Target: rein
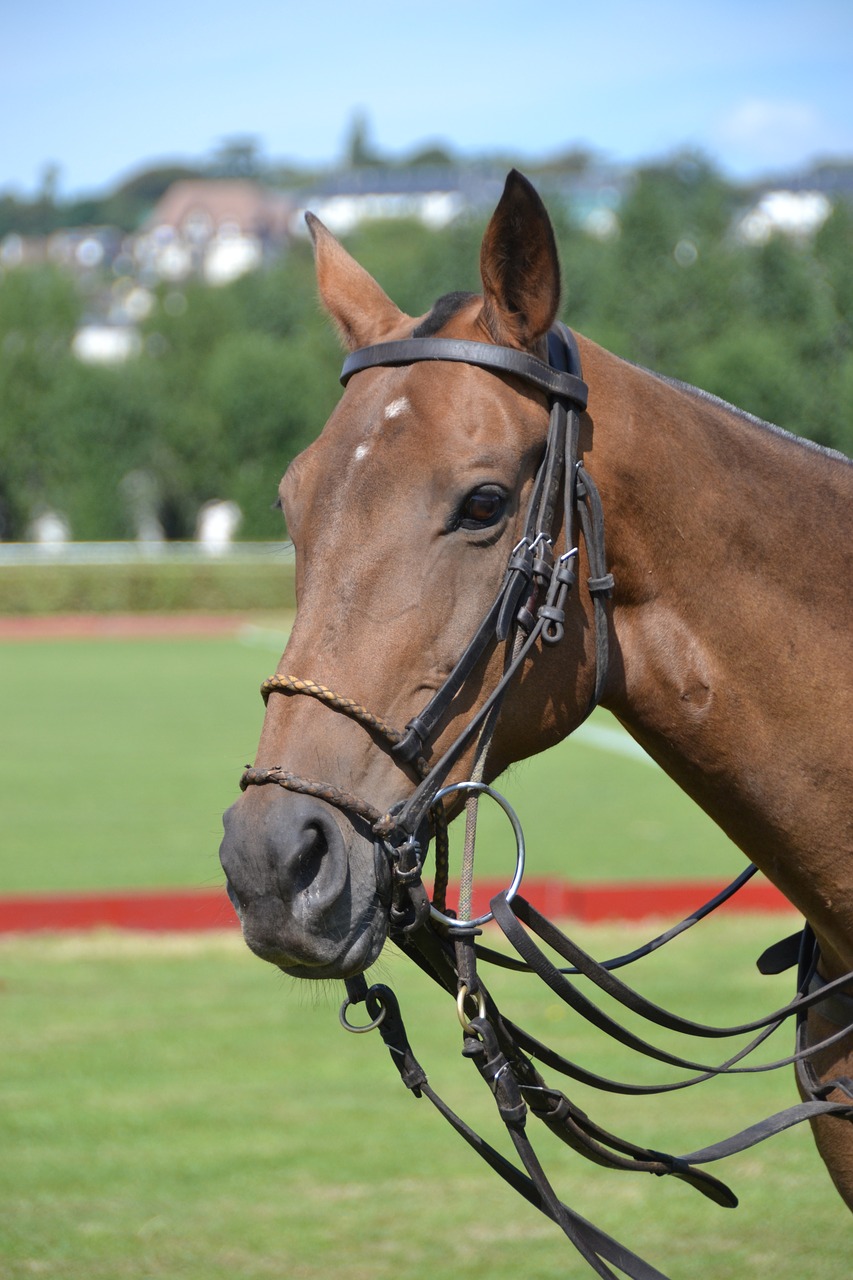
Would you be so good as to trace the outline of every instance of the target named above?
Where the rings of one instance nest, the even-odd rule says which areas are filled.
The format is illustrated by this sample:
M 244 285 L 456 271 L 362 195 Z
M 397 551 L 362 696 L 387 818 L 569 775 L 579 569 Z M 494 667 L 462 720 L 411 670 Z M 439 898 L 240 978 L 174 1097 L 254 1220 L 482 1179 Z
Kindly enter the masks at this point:
M 576 581 L 577 535 L 583 537 L 589 566 L 588 587 L 594 610 L 595 680 L 587 716 L 602 696 L 609 660 L 606 602 L 615 584 L 606 567 L 603 512 L 597 489 L 578 456 L 579 418 L 588 398 L 574 336 L 560 324 L 549 333 L 548 363 L 511 348 L 436 338 L 412 339 L 364 348 L 347 357 L 340 380 L 344 383 L 364 369 L 435 360 L 466 362 L 525 382 L 548 394 L 550 413 L 547 441 L 526 514 L 523 536 L 511 553 L 499 591 L 476 632 L 442 686 L 402 731 L 366 708 L 310 680 L 279 674 L 263 683 L 264 700 L 274 693 L 310 696 L 355 720 L 419 780 L 410 797 L 385 815 L 361 798 L 283 770 L 246 768 L 240 786 L 272 784 L 317 797 L 366 821 L 390 857 L 393 875 L 390 934 L 400 948 L 455 999 L 463 1032 L 463 1050 L 488 1084 L 524 1171 L 475 1134 L 434 1092 L 409 1043 L 395 994 L 385 985 L 368 986 L 362 974 L 349 980 L 340 1020 L 350 1032 L 379 1031 L 405 1084 L 417 1096 L 426 1095 L 463 1139 L 515 1189 L 559 1226 L 598 1276 L 617 1280 L 612 1265 L 634 1280 L 667 1280 L 660 1272 L 562 1203 L 552 1188 L 526 1133 L 529 1114 L 584 1157 L 609 1168 L 675 1176 L 724 1207 L 738 1204 L 729 1188 L 699 1167 L 743 1150 L 797 1123 L 825 1114 L 853 1119 L 853 1080 L 844 1077 L 821 1085 L 809 1059 L 853 1031 L 853 1002 L 843 992 L 853 973 L 827 983 L 818 976 L 818 949 L 809 928 L 769 950 L 758 964 L 762 972 L 780 972 L 798 962 L 797 995 L 790 1004 L 768 1016 L 739 1026 L 716 1029 L 667 1012 L 615 977 L 613 971 L 649 954 L 708 914 L 756 872 L 753 866 L 690 917 L 634 952 L 600 964 L 517 894 L 523 863 L 523 840 L 517 820 L 505 800 L 479 781 L 505 692 L 537 644 L 557 644 L 563 638 L 566 600 Z M 804 1101 L 720 1142 L 680 1157 L 645 1148 L 607 1131 L 543 1078 L 532 1059 L 569 1078 L 614 1094 L 637 1095 L 670 1092 L 717 1076 L 766 1071 L 794 1063 Z M 501 1013 L 477 971 L 480 960 L 536 975 L 579 1016 L 636 1052 L 690 1074 L 684 1079 L 662 1085 L 634 1085 L 601 1077 L 552 1050 Z M 444 909 L 448 862 L 444 797 L 458 790 L 492 794 L 506 810 L 515 829 L 520 856 L 512 886 L 493 899 L 486 917 L 456 919 Z M 706 1039 L 751 1035 L 752 1040 L 721 1063 L 707 1064 L 657 1047 L 598 1007 L 571 979 L 580 976 L 634 1016 L 666 1030 Z M 496 687 L 444 754 L 433 764 L 428 761 L 440 727 L 484 653 L 497 644 L 506 644 L 505 667 Z M 747 1067 L 742 1061 L 791 1015 L 797 1024 L 795 1053 L 779 1061 Z M 428 821 L 436 834 L 436 878 L 432 905 L 420 878 L 425 855 L 420 845 Z M 839 1029 L 818 1044 L 806 1046 L 807 1011 L 820 1004 Z M 479 925 L 493 918 L 519 957 L 503 956 L 478 944 Z M 445 786 L 447 775 L 477 735 L 473 781 Z M 470 809 L 464 878 L 472 875 L 475 809 Z M 347 1020 L 348 1007 L 364 1001 L 371 1021 L 361 1027 Z M 561 522 L 566 550 L 555 558 L 554 543 Z M 538 943 L 567 963 L 556 965 Z M 844 1101 L 828 1099 L 838 1089 Z

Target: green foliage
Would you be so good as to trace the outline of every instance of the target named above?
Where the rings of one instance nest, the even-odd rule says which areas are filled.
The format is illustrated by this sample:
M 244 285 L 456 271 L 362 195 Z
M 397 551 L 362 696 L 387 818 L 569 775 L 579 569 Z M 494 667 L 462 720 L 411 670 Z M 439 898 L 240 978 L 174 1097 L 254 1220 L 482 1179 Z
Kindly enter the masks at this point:
M 43 493 L 61 466 L 59 459 L 74 443 L 62 420 L 53 419 L 52 404 L 59 388 L 78 378 L 80 372 L 70 353 L 70 342 L 83 307 L 69 278 L 53 267 L 40 267 L 27 271 L 12 271 L 0 276 L 0 536 L 20 536 L 27 520 L 43 499 Z
M 281 517 L 270 509 L 279 478 L 291 459 L 315 437 L 339 396 L 340 348 L 317 303 L 310 247 L 301 241 L 269 268 L 217 289 L 196 282 L 159 288 L 154 310 L 143 326 L 143 352 L 117 369 L 80 366 L 70 355 L 70 340 L 85 305 L 69 278 L 50 268 L 9 270 L 0 277 L 0 510 L 3 537 L 20 538 L 39 507 L 56 507 L 68 517 L 77 538 L 117 538 L 133 533 L 122 484 L 129 472 L 144 474 L 169 537 L 192 537 L 199 506 L 211 498 L 234 498 L 244 513 L 241 537 L 280 537 Z M 602 240 L 583 230 L 556 196 L 550 200 L 563 267 L 565 320 L 626 359 L 693 383 L 785 428 L 848 452 L 853 445 L 853 213 L 841 203 L 812 241 L 775 236 L 762 244 L 743 243 L 733 231 L 744 198 L 700 158 L 691 156 L 638 173 L 618 212 L 618 233 Z M 440 232 L 406 221 L 365 224 L 348 238 L 348 247 L 406 312 L 421 316 L 444 291 L 477 288 L 482 218 L 467 216 Z M 129 198 L 150 198 L 167 175 L 142 174 L 121 190 Z
M 360 263 L 378 279 L 386 293 L 408 314 L 418 316 L 429 310 L 436 298 L 446 293 L 459 290 L 478 290 L 480 286 L 478 266 L 481 240 L 486 221 L 468 216 L 461 219 L 442 232 L 433 231 L 414 221 L 401 220 L 388 223 L 366 223 L 347 240 L 347 247 Z
M 135 613 L 181 611 L 222 612 L 291 607 L 294 603 L 293 560 L 268 562 L 258 559 L 197 562 L 146 562 L 99 565 L 49 563 L 0 567 L 0 615 L 39 615 L 57 613 Z
M 49 166 L 43 177 L 41 189 L 34 199 L 21 198 L 9 192 L 0 194 L 0 239 L 11 233 L 33 236 L 45 236 L 63 228 L 102 225 L 114 226 L 125 231 L 135 231 L 171 184 L 182 179 L 202 177 L 204 171 L 200 168 L 174 165 L 149 167 L 131 176 L 111 191 L 104 194 L 93 194 L 64 201 L 56 198 L 57 175 Z
M 811 242 L 775 235 L 764 244 L 743 243 L 733 232 L 737 211 L 736 193 L 699 159 L 687 158 L 667 167 L 640 172 L 619 213 L 621 233 L 613 240 L 595 244 L 569 224 L 556 223 L 566 285 L 565 320 L 617 353 L 644 366 L 691 383 L 792 432 L 849 453 L 853 442 L 853 210 L 841 203 Z

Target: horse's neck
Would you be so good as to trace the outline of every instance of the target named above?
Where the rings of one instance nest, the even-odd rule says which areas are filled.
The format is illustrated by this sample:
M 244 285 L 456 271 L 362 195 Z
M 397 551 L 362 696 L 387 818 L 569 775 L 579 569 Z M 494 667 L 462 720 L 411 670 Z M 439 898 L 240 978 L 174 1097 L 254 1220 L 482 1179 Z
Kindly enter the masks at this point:
M 849 638 L 850 620 L 850 500 L 853 495 L 853 469 L 693 392 L 683 390 L 592 349 L 588 372 L 595 423 L 590 464 L 603 494 L 610 561 L 618 584 L 614 606 L 615 654 L 606 703 L 653 756 L 811 918 L 829 893 L 852 895 L 842 853 L 851 856 L 850 791 L 853 780 Z M 592 398 L 603 375 L 605 392 Z

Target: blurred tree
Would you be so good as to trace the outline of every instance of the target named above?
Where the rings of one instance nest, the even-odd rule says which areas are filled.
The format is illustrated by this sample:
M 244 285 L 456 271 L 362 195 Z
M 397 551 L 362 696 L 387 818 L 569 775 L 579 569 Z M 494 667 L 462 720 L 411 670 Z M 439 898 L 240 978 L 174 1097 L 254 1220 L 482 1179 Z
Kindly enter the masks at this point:
M 848 342 L 853 336 L 853 206 L 840 200 L 834 207 L 829 217 L 817 231 L 814 242 L 814 253 L 816 261 L 823 273 L 826 284 L 832 293 L 839 322 L 846 328 Z
M 733 192 L 703 160 L 687 155 L 670 165 L 640 171 L 619 212 L 620 234 L 607 244 L 615 269 L 604 274 L 610 294 L 601 298 L 616 351 L 653 369 L 683 377 L 684 355 L 725 324 L 727 305 L 725 283 L 735 273 L 727 240 L 734 204 Z
M 427 143 L 413 151 L 402 163 L 401 167 L 407 167 L 422 168 L 426 167 L 445 168 L 453 168 L 456 162 L 452 153 L 445 145 L 439 142 Z
M 339 396 L 340 347 L 318 303 L 310 247 L 301 241 L 269 268 L 214 290 L 197 280 L 158 288 L 155 308 L 143 325 L 141 355 L 113 369 L 79 365 L 70 352 L 84 302 L 72 278 L 51 267 L 0 270 L 0 521 L 3 537 L 21 537 L 37 506 L 54 506 L 70 517 L 74 537 L 121 538 L 134 533 L 124 480 L 128 473 L 143 472 L 159 504 L 158 517 L 170 536 L 192 537 L 199 507 L 210 498 L 234 498 L 244 511 L 242 537 L 281 537 L 281 514 L 270 509 L 279 479 L 290 460 L 316 436 Z M 741 196 L 700 159 L 691 156 L 640 173 L 618 212 L 617 233 L 602 239 L 586 232 L 555 199 L 552 210 L 564 274 L 563 315 L 572 326 L 630 360 L 688 381 L 779 425 L 849 452 L 853 449 L 853 210 L 840 204 L 812 241 L 773 236 L 764 245 L 743 244 L 734 231 Z M 347 238 L 347 246 L 405 311 L 420 316 L 445 291 L 479 288 L 478 261 L 484 218 L 464 215 L 440 232 L 413 222 L 366 222 Z M 130 180 L 133 200 L 149 198 L 175 171 L 161 168 Z
M 0 488 L 3 494 L 4 538 L 21 538 L 38 507 L 52 505 L 53 450 L 62 448 L 68 437 L 63 421 L 46 420 L 47 406 L 56 384 L 75 372 L 69 346 L 83 307 L 72 280 L 55 267 L 41 266 L 33 268 L 8 271 L 0 276 Z
M 177 180 L 201 177 L 201 169 L 171 165 L 147 168 L 129 178 L 107 193 L 79 196 L 64 202 L 56 198 L 56 180 L 51 178 L 34 200 L 22 199 L 8 193 L 0 196 L 0 238 L 10 233 L 34 236 L 45 236 L 58 229 L 97 225 L 111 225 L 125 231 L 136 230 L 168 187 Z
M 352 115 L 345 142 L 344 161 L 346 167 L 353 169 L 378 166 L 384 162 L 370 140 L 370 127 L 367 115 L 362 109 L 358 109 Z
M 478 267 L 480 245 L 485 221 L 464 216 L 441 231 L 433 230 L 414 220 L 392 220 L 363 223 L 347 240 L 347 248 L 367 270 L 378 279 L 386 293 L 407 313 L 417 316 L 427 311 L 438 297 L 448 292 L 460 290 L 478 290 L 480 286 Z
M 264 171 L 261 149 L 261 141 L 256 135 L 238 135 L 223 139 L 215 149 L 210 165 L 210 172 L 217 177 L 257 180 L 263 175 Z
M 112 191 L 92 205 L 91 201 L 82 207 L 93 214 L 84 221 L 102 225 L 112 225 L 126 231 L 137 230 L 168 188 L 176 182 L 202 176 L 201 170 L 191 166 L 169 164 L 147 167 L 127 178 Z

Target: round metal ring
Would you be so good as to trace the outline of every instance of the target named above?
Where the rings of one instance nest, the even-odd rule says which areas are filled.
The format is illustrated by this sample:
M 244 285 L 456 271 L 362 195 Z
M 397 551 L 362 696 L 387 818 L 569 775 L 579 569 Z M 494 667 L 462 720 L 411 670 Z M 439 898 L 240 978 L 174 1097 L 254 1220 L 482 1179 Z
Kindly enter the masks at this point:
M 475 1034 L 475 1029 L 471 1024 L 465 1011 L 465 1001 L 469 996 L 477 1001 L 478 1007 L 478 1017 L 484 1018 L 486 1013 L 485 999 L 482 990 L 472 994 L 464 983 L 460 988 L 457 995 L 457 1011 L 460 1024 L 466 1033 Z
M 371 1031 L 375 1029 L 383 1022 L 387 1011 L 386 1006 L 382 1005 L 380 1014 L 373 1021 L 363 1026 L 359 1026 L 352 1024 L 347 1020 L 346 1013 L 347 1009 L 353 1002 L 347 997 L 340 1006 L 339 1015 L 339 1019 L 342 1026 L 346 1031 L 356 1034 L 363 1034 Z
M 498 803 L 508 817 L 515 836 L 517 848 L 515 873 L 506 894 L 507 901 L 511 901 L 519 890 L 525 867 L 525 848 L 524 837 L 520 822 L 516 813 L 505 797 L 486 784 L 472 781 L 462 781 L 447 786 L 438 792 L 433 803 L 437 803 L 445 797 L 458 791 L 486 794 Z M 430 904 L 430 916 L 451 929 L 467 929 L 485 924 L 494 918 L 491 910 L 480 916 L 463 920 L 450 916 Z

